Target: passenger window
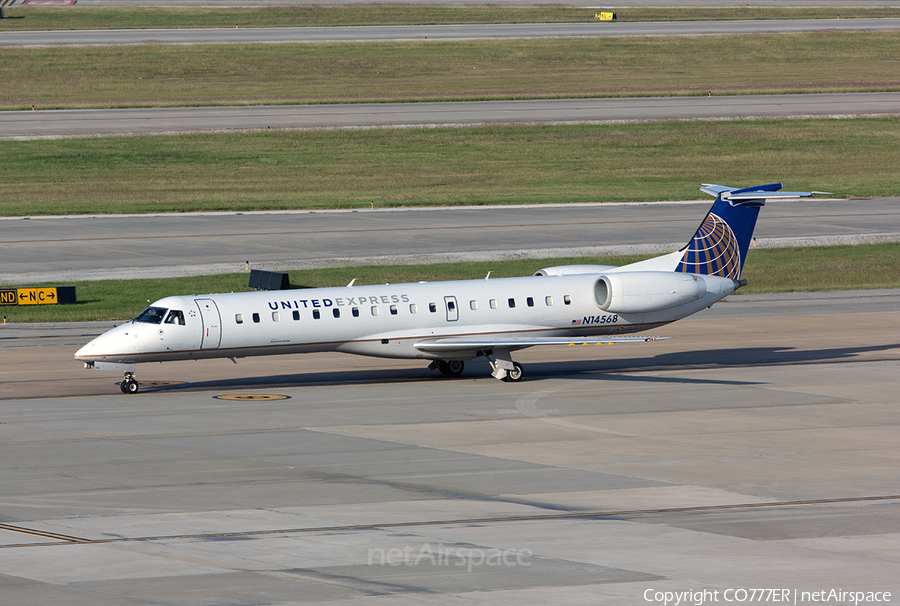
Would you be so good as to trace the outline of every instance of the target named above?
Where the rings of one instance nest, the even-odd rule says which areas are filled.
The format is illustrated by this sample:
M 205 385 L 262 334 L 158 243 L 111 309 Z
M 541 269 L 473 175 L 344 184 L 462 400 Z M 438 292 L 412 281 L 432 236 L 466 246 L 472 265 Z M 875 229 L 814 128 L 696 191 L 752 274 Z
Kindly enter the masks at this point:
M 320 319 L 321 315 L 320 314 L 320 310 L 316 309 L 314 309 L 312 313 L 313 314 L 313 318 L 317 320 Z
M 292 314 L 293 320 L 298 321 L 300 318 L 300 314 L 299 310 L 293 310 Z
M 478 308 L 478 304 L 476 300 L 471 300 L 470 303 L 470 309 L 473 310 L 477 310 Z
M 254 323 L 259 323 L 260 321 L 260 317 L 259 313 L 254 313 L 253 312 L 252 317 Z
M 275 311 L 277 312 L 272 312 L 272 318 L 273 322 L 279 322 L 280 320 L 280 312 L 279 312 Z
M 359 317 L 360 313 L 359 312 L 359 308 L 357 307 L 353 307 L 352 310 L 352 316 L 355 317 Z
M 340 318 L 340 309 L 338 308 L 334 308 L 333 310 L 333 314 L 334 318 Z
M 185 326 L 185 321 L 184 316 L 182 311 L 178 310 L 171 310 L 168 316 L 165 321 L 166 324 L 175 324 Z
M 409 307 L 411 315 L 412 314 L 417 314 L 417 305 L 413 303 L 412 305 L 411 303 Z
M 235 316 L 235 320 L 237 324 L 242 324 L 243 322 L 243 315 L 241 314 L 236 314 Z
M 564 304 L 566 305 L 570 305 L 572 301 L 570 296 L 569 295 L 565 295 L 564 298 Z
M 515 308 L 516 306 L 515 299 L 513 298 L 509 298 L 508 300 L 508 304 L 509 308 Z
M 432 303 L 429 303 L 429 311 L 432 313 L 436 313 L 437 309 L 436 303 Z
M 379 310 L 378 306 L 372 306 L 371 308 L 371 312 L 372 316 L 379 316 Z
M 498 304 L 496 299 L 490 299 L 490 308 L 492 309 L 496 309 L 498 308 Z
M 398 313 L 398 309 L 396 305 L 391 305 L 390 308 L 390 314 L 393 315 L 397 315 Z
M 552 296 L 546 296 L 545 299 L 545 304 L 548 306 L 553 306 L 553 300 Z
M 526 302 L 527 306 L 530 307 L 534 307 L 534 299 L 531 297 L 527 297 Z
M 455 301 L 451 300 L 449 301 L 447 301 L 447 306 L 450 311 L 452 311 L 456 309 L 456 305 Z

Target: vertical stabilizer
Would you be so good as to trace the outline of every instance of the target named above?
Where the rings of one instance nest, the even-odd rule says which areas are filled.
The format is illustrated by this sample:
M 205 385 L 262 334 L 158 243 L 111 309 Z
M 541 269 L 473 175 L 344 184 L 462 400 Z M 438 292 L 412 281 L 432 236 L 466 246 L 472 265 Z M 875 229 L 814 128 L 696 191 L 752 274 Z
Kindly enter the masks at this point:
M 780 192 L 782 184 L 777 183 L 742 189 L 706 184 L 700 190 L 718 197 L 716 201 L 692 239 L 682 251 L 683 255 L 676 269 L 679 272 L 719 276 L 739 280 L 753 234 L 759 211 L 767 199 L 805 197 L 811 196 L 814 192 Z

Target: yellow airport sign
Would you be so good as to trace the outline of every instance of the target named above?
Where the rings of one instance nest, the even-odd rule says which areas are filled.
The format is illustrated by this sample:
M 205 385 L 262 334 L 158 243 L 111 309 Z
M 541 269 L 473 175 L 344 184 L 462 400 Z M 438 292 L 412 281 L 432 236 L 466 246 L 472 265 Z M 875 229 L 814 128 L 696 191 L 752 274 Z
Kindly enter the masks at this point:
M 31 288 L 17 289 L 18 301 L 18 305 L 30 305 L 53 304 L 57 304 L 57 298 L 56 287 L 50 288 Z
M 76 302 L 75 286 L 66 286 L 64 287 L 24 288 L 10 289 L 0 289 L 0 305 L 37 305 L 60 304 L 71 304 Z
M 615 12 L 599 12 L 595 13 L 595 20 L 608 21 L 612 21 L 617 20 Z

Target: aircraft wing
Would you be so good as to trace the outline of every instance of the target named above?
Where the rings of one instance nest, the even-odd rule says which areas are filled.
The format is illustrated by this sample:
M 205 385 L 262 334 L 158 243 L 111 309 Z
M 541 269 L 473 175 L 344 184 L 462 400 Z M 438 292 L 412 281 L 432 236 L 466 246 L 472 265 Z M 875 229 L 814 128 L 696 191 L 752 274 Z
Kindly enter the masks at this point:
M 628 342 L 647 342 L 668 339 L 672 337 L 620 336 L 607 337 L 597 336 L 588 338 L 580 337 L 557 337 L 507 338 L 486 336 L 484 337 L 454 337 L 430 339 L 417 342 L 414 346 L 419 351 L 436 354 L 465 351 L 475 352 L 487 350 L 502 349 L 511 351 L 539 345 L 601 345 Z

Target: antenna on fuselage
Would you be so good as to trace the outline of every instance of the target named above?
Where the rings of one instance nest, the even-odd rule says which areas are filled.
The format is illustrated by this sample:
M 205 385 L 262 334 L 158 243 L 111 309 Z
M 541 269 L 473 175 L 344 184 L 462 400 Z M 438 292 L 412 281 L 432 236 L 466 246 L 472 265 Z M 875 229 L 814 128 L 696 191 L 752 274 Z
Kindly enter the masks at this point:
M 489 271 L 486 276 L 485 279 L 486 280 L 488 280 L 490 277 L 490 273 L 491 275 L 492 271 Z
M 356 278 L 355 278 L 351 280 L 351 281 L 347 286 L 347 288 L 351 288 L 354 284 L 356 280 Z

